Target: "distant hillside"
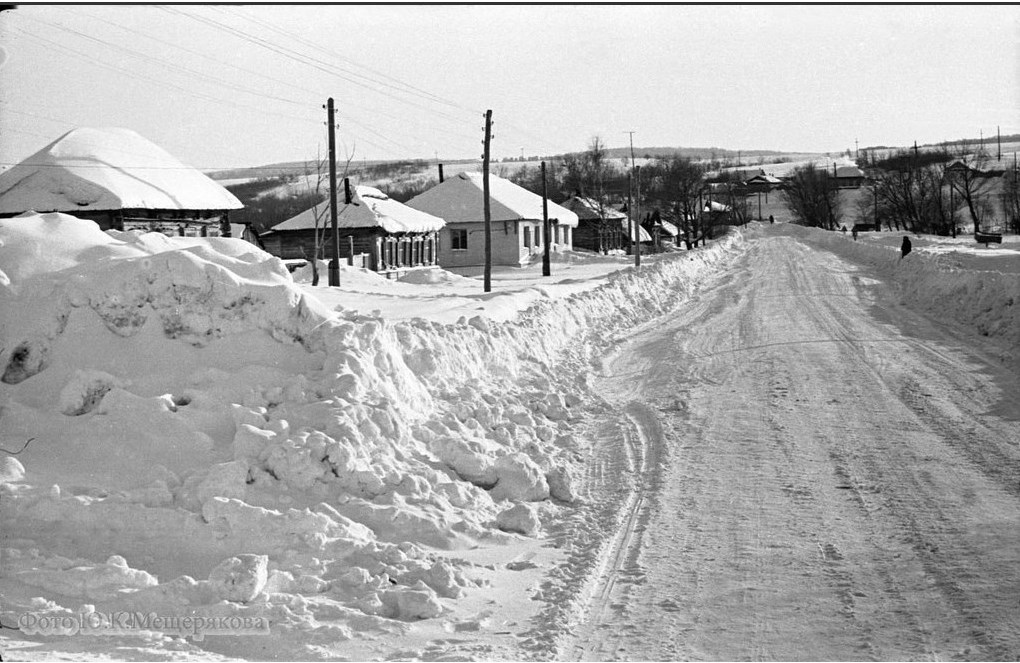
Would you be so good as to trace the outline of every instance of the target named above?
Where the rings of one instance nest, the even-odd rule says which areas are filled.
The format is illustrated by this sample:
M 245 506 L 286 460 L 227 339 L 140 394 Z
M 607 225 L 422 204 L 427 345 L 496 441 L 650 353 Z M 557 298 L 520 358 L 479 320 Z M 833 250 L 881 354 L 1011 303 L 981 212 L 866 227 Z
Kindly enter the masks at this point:
M 1003 144 L 1020 142 L 1020 134 L 1010 134 L 997 137 L 995 135 L 973 138 L 964 138 L 933 143 L 919 144 L 918 148 L 948 147 L 961 146 L 975 146 L 982 142 L 986 147 L 993 146 L 999 141 Z M 912 143 L 908 145 L 894 146 L 882 145 L 866 146 L 859 148 L 862 150 L 888 150 L 905 149 L 912 147 Z
M 678 153 L 696 160 L 733 159 L 740 157 L 742 162 L 746 159 L 749 164 L 763 157 L 794 158 L 803 158 L 806 153 L 796 153 L 773 150 L 735 150 L 713 147 L 634 147 L 635 157 L 647 159 L 668 156 Z M 287 162 L 251 167 L 212 171 L 205 174 L 216 180 L 240 180 L 282 178 L 298 176 L 315 171 L 314 159 L 307 162 Z M 411 159 L 386 161 L 376 160 L 351 162 L 350 173 L 362 179 L 375 179 L 378 172 L 398 169 L 409 164 L 424 169 L 435 167 L 433 160 Z M 524 160 L 530 162 L 560 160 L 569 155 L 584 152 L 580 151 L 569 153 L 541 156 L 529 156 Z M 630 159 L 631 148 L 607 148 L 607 156 L 616 159 Z M 454 166 L 452 170 L 459 171 L 457 165 L 478 163 L 477 159 L 443 160 L 444 166 Z M 499 159 L 498 163 L 511 163 L 521 161 L 516 158 Z
M 258 166 L 212 171 L 205 173 L 214 180 L 235 180 L 285 178 L 316 173 L 316 164 L 313 159 L 306 162 L 294 161 Z M 413 160 L 371 160 L 353 161 L 350 165 L 350 174 L 371 179 L 380 171 L 396 170 L 406 166 L 414 166 L 421 169 L 434 167 L 433 160 L 415 159 Z M 478 160 L 446 160 L 444 163 L 455 164 L 471 163 Z M 341 170 L 343 163 L 339 163 Z
M 799 153 L 784 152 L 776 150 L 735 150 L 716 147 L 635 147 L 633 153 L 638 157 L 652 158 L 670 156 L 678 153 L 683 156 L 698 159 L 710 160 L 715 159 L 726 159 L 750 157 L 775 156 L 792 156 Z M 631 154 L 630 148 L 607 148 L 607 154 L 612 158 L 629 158 Z

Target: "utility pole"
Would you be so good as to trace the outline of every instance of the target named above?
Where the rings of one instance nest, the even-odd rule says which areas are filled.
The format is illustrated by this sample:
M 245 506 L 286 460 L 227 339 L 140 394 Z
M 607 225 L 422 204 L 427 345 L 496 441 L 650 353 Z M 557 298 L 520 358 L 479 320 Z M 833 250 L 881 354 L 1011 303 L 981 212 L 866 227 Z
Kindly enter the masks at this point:
M 547 194 L 546 165 L 546 161 L 541 161 L 542 185 L 543 211 L 543 231 L 545 239 L 543 258 L 543 276 L 547 277 L 551 275 L 551 245 L 550 224 L 548 215 Z
M 997 162 L 1001 160 L 1002 155 L 1001 152 L 1001 137 L 1000 128 L 997 124 Z
M 330 191 L 329 197 L 330 205 L 332 239 L 330 251 L 330 261 L 328 271 L 328 278 L 329 286 L 339 286 L 339 245 L 337 199 L 336 162 L 335 131 L 335 115 L 334 100 L 330 96 L 327 103 L 327 112 Z
M 637 230 L 637 221 L 635 218 L 633 204 L 633 178 L 629 173 L 628 178 L 628 233 L 630 234 L 632 253 L 637 257 L 635 240 L 634 238 L 635 232 L 639 234 L 639 230 Z M 632 130 L 623 132 L 629 134 L 630 140 L 630 147 L 632 167 L 633 174 L 635 167 L 635 158 L 633 144 L 633 134 L 636 132 Z
M 634 222 L 633 218 L 634 214 L 633 209 L 633 172 L 628 172 L 628 202 L 627 206 L 628 222 L 628 237 L 630 241 L 632 254 L 634 254 Z
M 492 113 L 491 109 L 485 112 L 485 129 L 483 159 L 483 202 L 484 224 L 484 292 L 491 292 L 492 249 L 491 244 L 491 221 L 490 198 L 489 171 Z
M 860 157 L 860 153 L 858 139 L 855 138 L 855 159 L 859 159 Z
M 640 243 L 641 233 L 640 200 L 640 167 L 635 167 L 634 171 L 635 175 L 634 190 L 635 188 L 635 199 L 634 201 L 636 214 L 635 225 L 635 268 L 640 268 L 641 247 Z

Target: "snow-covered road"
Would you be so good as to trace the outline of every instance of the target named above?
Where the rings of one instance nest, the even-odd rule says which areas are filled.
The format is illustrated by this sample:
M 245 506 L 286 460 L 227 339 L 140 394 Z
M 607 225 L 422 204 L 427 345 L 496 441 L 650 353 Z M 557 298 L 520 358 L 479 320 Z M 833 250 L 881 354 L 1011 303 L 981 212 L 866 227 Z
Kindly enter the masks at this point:
M 626 435 L 604 435 L 602 456 L 592 465 L 604 473 L 624 466 L 637 471 L 622 503 L 621 527 L 590 590 L 582 621 L 557 651 L 567 660 L 806 660 L 1015 659 L 1020 653 L 1020 414 L 1017 376 L 974 344 L 962 329 L 914 314 L 873 272 L 791 237 L 765 236 L 675 315 L 646 327 L 606 361 L 596 389 L 626 415 L 601 424 L 607 430 L 623 426 Z

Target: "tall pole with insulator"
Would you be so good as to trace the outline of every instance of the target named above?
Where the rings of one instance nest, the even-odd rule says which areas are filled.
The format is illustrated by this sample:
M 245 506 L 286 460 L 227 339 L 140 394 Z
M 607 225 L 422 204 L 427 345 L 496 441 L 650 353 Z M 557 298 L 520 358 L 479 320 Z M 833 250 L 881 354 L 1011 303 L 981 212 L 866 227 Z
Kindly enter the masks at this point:
M 329 189 L 330 211 L 332 238 L 330 250 L 330 261 L 328 271 L 329 286 L 339 286 L 339 244 L 337 198 L 336 163 L 335 130 L 335 114 L 334 101 L 331 96 L 327 103 L 327 110 L 329 166 L 330 185 Z

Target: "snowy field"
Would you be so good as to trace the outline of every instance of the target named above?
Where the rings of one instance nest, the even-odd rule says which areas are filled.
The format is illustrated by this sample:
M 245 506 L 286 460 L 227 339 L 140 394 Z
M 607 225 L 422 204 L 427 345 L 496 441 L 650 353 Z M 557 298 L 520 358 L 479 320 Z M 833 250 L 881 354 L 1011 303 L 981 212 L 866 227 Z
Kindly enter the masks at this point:
M 684 307 L 704 282 L 724 272 L 766 229 L 755 223 L 697 251 L 645 256 L 639 274 L 625 257 L 564 256 L 553 263 L 553 278 L 541 278 L 539 266 L 497 274 L 492 293 L 482 293 L 480 281 L 437 271 L 392 282 L 364 270 L 343 269 L 341 288 L 312 287 L 303 273 L 291 276 L 279 260 L 238 239 L 190 239 L 100 231 L 90 222 L 52 213 L 0 220 L 0 445 L 9 453 L 0 454 L 0 651 L 6 659 L 329 659 L 548 658 L 583 610 L 588 571 L 601 565 L 618 507 L 592 475 L 592 449 L 599 442 L 584 423 L 613 404 L 588 383 L 614 348 L 642 325 Z M 875 269 L 898 285 L 905 303 L 926 313 L 950 317 L 1001 346 L 1004 360 L 1019 346 L 1020 246 L 1012 241 L 992 250 L 964 241 L 915 241 L 916 253 L 899 263 L 899 233 L 864 234 L 860 240 L 786 225 L 770 231 L 800 236 Z M 587 533 L 585 542 L 563 540 L 565 531 Z

